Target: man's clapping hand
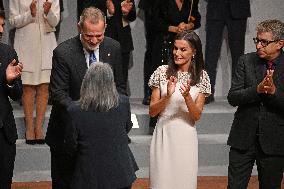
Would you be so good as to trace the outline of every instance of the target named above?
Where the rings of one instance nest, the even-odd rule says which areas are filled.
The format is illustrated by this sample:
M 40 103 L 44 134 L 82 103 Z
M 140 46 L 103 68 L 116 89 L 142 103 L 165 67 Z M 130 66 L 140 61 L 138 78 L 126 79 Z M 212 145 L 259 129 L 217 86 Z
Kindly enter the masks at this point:
M 12 61 L 11 61 L 7 67 L 6 72 L 6 79 L 8 84 L 10 84 L 14 81 L 13 80 L 21 76 L 22 71 L 23 67 L 22 63 L 17 63 L 15 59 Z
M 270 94 L 274 94 L 276 90 L 276 87 L 273 80 L 273 76 L 274 70 L 267 70 L 267 73 L 265 77 L 257 87 L 257 92 L 260 93 Z

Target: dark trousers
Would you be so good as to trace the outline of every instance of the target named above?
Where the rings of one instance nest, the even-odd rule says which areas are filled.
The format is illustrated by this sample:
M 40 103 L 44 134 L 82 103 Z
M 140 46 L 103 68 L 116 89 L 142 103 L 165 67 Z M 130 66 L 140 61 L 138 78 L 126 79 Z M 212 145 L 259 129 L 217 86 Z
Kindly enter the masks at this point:
M 224 19 L 220 20 L 214 20 L 210 18 L 207 18 L 206 23 L 206 36 L 205 59 L 205 68 L 210 78 L 212 93 L 213 95 L 215 91 L 215 84 L 217 69 L 217 65 L 220 54 L 223 36 L 223 31 L 226 26 L 228 33 L 228 42 L 231 54 L 232 60 L 232 74 L 233 72 L 238 60 L 241 55 L 244 54 L 245 36 L 246 29 L 247 19 L 233 19 L 229 12 L 229 7 L 228 10 L 224 10 Z
M 15 157 L 16 153 L 16 146 L 17 145 L 8 143 L 8 142 L 4 133 L 3 128 L 0 128 L 0 188 L 3 189 L 10 189 L 11 187 L 13 173 Z
M 128 82 L 128 73 L 130 58 L 130 52 L 123 52 L 122 55 L 122 68 L 123 86 L 127 87 L 126 88 L 125 91 L 129 91 L 127 90 Z M 129 92 L 127 92 L 127 95 L 129 95 Z
M 151 93 L 151 90 L 148 85 L 149 80 L 151 76 L 151 75 L 156 68 L 154 68 L 152 61 L 152 52 L 153 44 L 155 40 L 155 34 L 153 31 L 153 21 L 152 23 L 153 17 L 151 16 L 153 16 L 151 12 L 147 10 L 144 10 L 145 19 L 144 21 L 145 31 L 146 45 L 146 49 L 144 59 L 144 96 L 148 97 Z
M 53 149 L 51 147 L 51 169 L 52 185 L 52 189 L 70 189 L 73 173 L 74 173 L 75 159 L 70 156 L 63 151 L 65 150 Z
M 257 141 L 256 144 L 247 150 L 242 150 L 236 149 L 232 147 L 230 149 L 229 156 L 228 179 L 228 189 L 246 189 L 248 185 L 254 163 L 256 162 L 258 173 L 259 185 L 259 189 L 281 189 L 281 184 L 283 176 L 284 166 L 284 156 L 274 156 L 265 154 L 262 150 Z

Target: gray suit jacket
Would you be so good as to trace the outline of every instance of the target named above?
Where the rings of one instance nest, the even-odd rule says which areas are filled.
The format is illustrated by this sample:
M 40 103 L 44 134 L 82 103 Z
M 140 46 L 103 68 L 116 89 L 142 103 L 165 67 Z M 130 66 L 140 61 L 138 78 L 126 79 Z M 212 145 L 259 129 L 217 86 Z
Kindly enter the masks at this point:
M 82 81 L 87 69 L 87 65 L 84 54 L 83 49 L 79 36 L 77 36 L 62 43 L 54 50 L 52 60 L 53 62 L 49 89 L 51 100 L 53 105 L 48 126 L 46 140 L 47 144 L 51 145 L 54 144 L 62 143 L 64 139 L 64 131 L 66 120 L 66 109 L 72 101 L 78 100 L 80 96 L 80 90 Z M 100 57 L 100 61 L 110 64 L 112 68 L 114 73 L 114 77 L 117 88 L 120 93 L 125 94 L 126 90 L 126 86 L 122 86 L 122 82 L 121 52 L 119 43 L 111 38 L 105 37 L 103 41 L 100 45 L 99 51 Z
M 256 134 L 259 133 L 258 139 L 263 150 L 266 154 L 275 155 L 284 155 L 284 79 L 284 53 L 282 52 L 279 58 L 280 63 L 277 64 L 274 72 L 273 79 L 277 89 L 275 95 L 259 94 L 256 92 L 257 86 L 263 79 L 265 75 L 265 65 L 267 61 L 258 57 L 257 53 L 250 53 L 242 56 L 238 63 L 232 78 L 232 84 L 228 96 L 229 103 L 234 106 L 239 106 L 235 114 L 232 126 L 228 140 L 228 145 L 240 149 L 247 150 L 256 140 Z

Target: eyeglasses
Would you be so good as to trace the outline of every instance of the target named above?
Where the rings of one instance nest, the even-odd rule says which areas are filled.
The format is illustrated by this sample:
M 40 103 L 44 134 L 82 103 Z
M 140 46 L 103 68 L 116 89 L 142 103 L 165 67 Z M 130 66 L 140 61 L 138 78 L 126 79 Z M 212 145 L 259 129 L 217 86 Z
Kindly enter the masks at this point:
M 263 47 L 265 47 L 269 45 L 271 43 L 279 41 L 277 40 L 269 41 L 267 40 L 255 38 L 253 38 L 254 44 L 256 45 L 260 43 Z

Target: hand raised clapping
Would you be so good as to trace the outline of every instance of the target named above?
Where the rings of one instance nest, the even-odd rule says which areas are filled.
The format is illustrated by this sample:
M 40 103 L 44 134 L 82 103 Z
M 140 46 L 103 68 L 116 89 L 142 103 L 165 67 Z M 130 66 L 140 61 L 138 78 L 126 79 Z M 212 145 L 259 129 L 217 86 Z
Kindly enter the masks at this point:
M 186 81 L 188 82 L 186 84 L 182 84 L 179 90 L 180 90 L 180 92 L 184 98 L 188 96 L 190 91 L 191 85 L 190 87 L 191 80 L 190 79 Z
M 177 83 L 177 78 L 173 76 L 172 75 L 169 79 L 167 86 L 167 96 L 169 97 L 175 92 L 175 88 Z
M 22 63 L 18 63 L 17 65 L 15 58 L 14 60 L 10 62 L 6 69 L 6 79 L 8 83 L 8 84 L 12 83 L 13 80 L 21 76 L 22 71 L 23 67 Z
M 51 8 L 52 4 L 52 3 L 47 0 L 43 3 L 44 14 L 47 15 L 49 12 Z
M 32 17 L 35 17 L 36 16 L 37 8 L 37 0 L 32 0 L 32 1 L 30 5 L 30 9 Z
M 276 87 L 273 80 L 273 76 L 274 70 L 267 70 L 267 73 L 265 77 L 257 87 L 257 92 L 260 93 L 270 94 L 274 94 L 276 90 Z
M 129 0 L 124 0 L 121 4 L 121 10 L 123 14 L 123 15 L 127 15 L 130 11 L 132 9 L 133 3 Z
M 112 0 L 106 0 L 106 4 L 107 8 L 109 14 L 112 15 L 115 13 L 115 8 Z

